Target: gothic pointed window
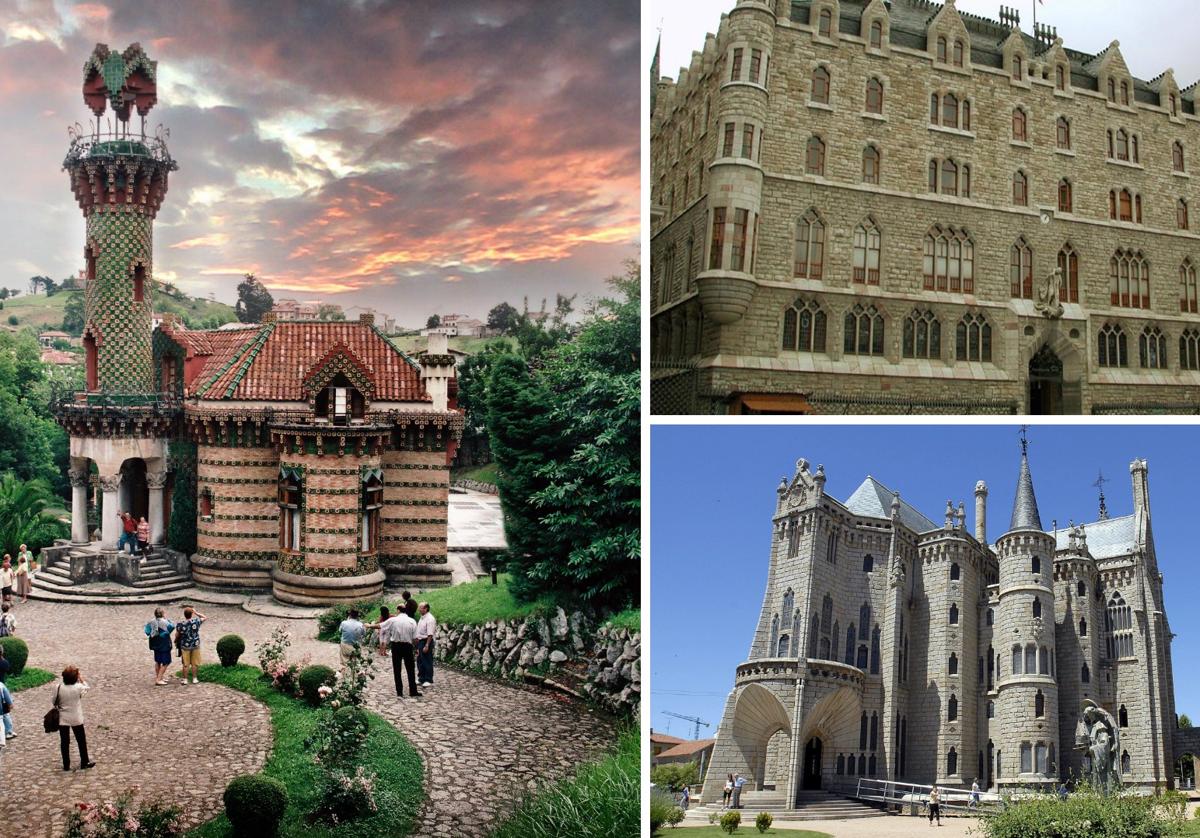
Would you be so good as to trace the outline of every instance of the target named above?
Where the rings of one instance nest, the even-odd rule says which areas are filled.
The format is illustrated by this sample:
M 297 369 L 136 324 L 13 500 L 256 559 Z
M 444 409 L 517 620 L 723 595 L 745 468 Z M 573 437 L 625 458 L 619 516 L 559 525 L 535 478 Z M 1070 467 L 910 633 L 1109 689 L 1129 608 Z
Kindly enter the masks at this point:
M 1176 172 L 1185 172 L 1185 159 L 1183 146 L 1181 142 L 1175 141 L 1172 146 L 1172 152 L 1173 170 Z
M 1082 638 L 1087 636 L 1087 623 L 1086 618 L 1081 618 L 1079 622 L 1079 634 Z
M 825 239 L 825 226 L 815 210 L 809 210 L 797 223 L 794 256 L 794 275 L 801 278 L 822 279 L 824 245 Z
M 971 101 L 964 99 L 962 103 L 961 114 L 961 127 L 963 131 L 971 131 Z
M 1116 84 L 1114 79 L 1110 77 L 1107 82 L 1108 94 L 1108 100 L 1114 104 L 1116 101 Z
M 971 361 L 992 362 L 992 341 L 991 326 L 981 313 L 968 313 L 959 321 L 956 332 L 956 358 L 960 361 Z
M 1024 76 L 1023 67 L 1023 59 L 1021 55 L 1017 54 L 1012 57 L 1012 79 L 1016 81 L 1022 81 Z
M 845 765 L 844 754 L 840 753 L 837 756 L 835 770 L 836 775 L 843 775 Z
M 301 548 L 301 522 L 303 502 L 302 498 L 303 490 L 300 471 L 296 469 L 285 467 L 281 471 L 278 487 L 278 498 L 280 529 L 280 549 L 289 552 L 298 552 Z
M 935 226 L 926 234 L 924 241 L 924 286 L 926 290 L 960 292 L 970 294 L 974 292 L 974 252 L 973 241 L 965 230 Z
M 1117 211 L 1116 190 L 1110 190 L 1108 197 L 1109 218 L 1112 220 L 1117 220 Z
M 780 635 L 776 656 L 781 658 L 789 656 L 790 637 L 787 633 Z M 825 640 L 826 646 L 829 641 Z M 822 657 L 826 657 L 828 655 L 822 655 Z
M 1058 212 L 1071 213 L 1073 205 L 1072 185 L 1069 179 L 1065 178 L 1060 180 L 1058 191 Z
M 936 93 L 932 93 L 930 99 L 930 123 L 936 126 L 939 122 L 940 106 L 940 96 Z
M 1111 660 L 1134 656 L 1131 610 L 1119 592 L 1113 592 L 1105 611 L 1106 647 L 1106 657 Z
M 1014 298 L 1033 299 L 1033 279 L 1032 250 L 1022 236 L 1010 247 L 1010 286 L 1011 294 Z
M 1128 367 L 1126 337 L 1123 330 L 1119 325 L 1108 323 L 1100 330 L 1098 337 L 1098 365 L 1102 367 Z
M 822 9 L 818 18 L 818 34 L 823 37 L 829 38 L 831 34 L 832 15 L 829 9 Z
M 1082 581 L 1077 582 L 1077 596 L 1082 597 L 1086 597 L 1086 584 Z
M 1019 170 L 1013 174 L 1013 203 L 1017 206 L 1028 206 L 1029 201 L 1028 192 L 1028 179 L 1024 172 Z
M 808 657 L 813 658 L 818 658 L 819 654 L 819 624 L 817 616 L 813 616 L 811 622 L 811 626 L 809 634 L 809 648 Z
M 1035 694 L 1035 717 L 1042 718 L 1045 714 L 1045 700 L 1042 692 L 1039 688 Z
M 1070 122 L 1068 118 L 1060 116 L 1057 120 L 1056 124 L 1057 134 L 1057 147 L 1062 150 L 1071 150 L 1071 139 Z
M 785 310 L 782 348 L 786 350 L 814 353 L 824 353 L 826 338 L 826 314 L 814 300 L 798 300 Z
M 1081 679 L 1082 683 L 1090 683 L 1090 670 L 1087 664 L 1083 663 L 1081 670 Z
M 1072 246 L 1068 242 L 1059 252 L 1057 259 L 1058 265 L 1061 275 L 1063 302 L 1079 303 L 1079 272 L 1078 255 Z
M 1022 651 L 1020 645 L 1014 645 L 1011 650 L 1012 658 L 1012 675 L 1018 675 L 1022 674 Z
M 1123 129 L 1118 129 L 1116 133 L 1116 159 L 1122 161 L 1129 161 L 1129 134 Z
M 957 67 L 964 67 L 964 43 L 960 40 L 955 40 L 953 48 L 953 64 Z
M 1141 251 L 1133 251 L 1125 249 L 1118 249 L 1110 261 L 1110 301 L 1112 306 L 1147 309 L 1150 307 L 1150 291 L 1149 266 Z
M 854 646 L 856 638 L 855 624 L 851 623 L 848 627 L 846 636 L 845 651 L 845 663 L 852 666 L 854 662 Z
M 360 536 L 360 549 L 364 552 L 375 552 L 379 550 L 380 536 L 380 519 L 383 502 L 382 470 L 375 469 L 365 476 L 362 484 Z
M 1139 154 L 1139 140 L 1138 135 L 1134 134 L 1131 137 L 1132 162 L 1136 164 L 1140 163 Z
M 951 694 L 948 704 L 948 721 L 956 721 L 958 714 L 958 701 L 955 694 Z
M 867 81 L 866 90 L 866 113 L 883 114 L 884 90 L 882 82 L 877 78 L 873 77 Z
M 1012 140 L 1019 142 L 1027 142 L 1027 116 L 1025 111 L 1020 107 L 1013 109 L 1012 118 Z
M 964 163 L 961 168 L 960 189 L 959 193 L 960 197 L 967 198 L 971 198 L 971 168 L 968 164 Z
M 864 183 L 876 185 L 880 184 L 881 164 L 881 156 L 879 151 L 874 145 L 869 145 L 864 148 L 863 155 L 863 170 L 862 174 Z
M 958 192 L 958 168 L 956 163 L 952 159 L 947 159 L 942 162 L 941 171 L 941 180 L 940 187 L 942 194 L 956 195 Z
M 863 567 L 863 571 L 869 573 L 873 571 L 873 556 L 869 554 L 864 556 Z
M 959 128 L 958 109 L 958 99 L 954 94 L 948 93 L 942 97 L 942 125 L 951 128 Z
M 960 565 L 956 562 L 951 562 L 949 572 L 949 577 L 951 581 L 955 581 L 959 580 L 961 575 L 960 570 Z
M 914 310 L 905 318 L 902 343 L 903 357 L 910 358 L 937 359 L 941 355 L 940 338 L 940 324 L 931 311 Z
M 1119 727 L 1129 727 L 1128 713 L 1125 705 L 1121 704 L 1119 711 Z
M 1056 90 L 1065 91 L 1066 87 L 1066 71 L 1064 66 L 1060 64 L 1056 68 Z
M 825 144 L 818 136 L 811 136 L 807 144 L 806 163 L 806 173 L 814 175 L 823 176 L 825 172 Z
M 1040 598 L 1034 597 L 1032 604 L 1032 616 L 1039 619 L 1042 615 L 1042 606 Z
M 871 717 L 870 724 L 869 750 L 873 751 L 877 750 L 878 740 L 878 717 L 877 713 L 873 712 Z
M 936 41 L 936 60 L 943 63 L 947 62 L 947 39 L 943 36 L 939 36 Z
M 844 353 L 848 355 L 879 356 L 884 353 L 884 322 L 882 314 L 872 305 L 857 304 L 845 314 L 844 329 Z
M 1193 328 L 1189 328 L 1182 331 L 1179 343 L 1179 349 L 1180 367 L 1185 370 L 1200 371 L 1200 332 Z
M 938 190 L 938 180 L 939 162 L 936 160 L 931 160 L 929 164 L 928 177 L 928 191 L 935 194 Z
M 956 653 L 951 653 L 948 662 L 948 674 L 953 675 L 958 674 L 958 659 Z
M 1149 369 L 1163 369 L 1167 368 L 1166 345 L 1166 337 L 1158 326 L 1146 326 L 1139 337 L 1139 358 L 1142 368 Z
M 994 701 L 989 700 L 986 705 L 986 717 L 990 719 L 994 718 L 995 714 L 995 706 Z
M 1041 646 L 1039 650 L 1039 673 L 1045 675 L 1050 674 L 1049 656 L 1047 646 Z
M 1020 769 L 1021 773 L 1032 773 L 1033 769 L 1032 747 L 1031 743 L 1023 742 L 1020 746 Z
M 1181 198 L 1177 200 L 1177 227 L 1182 230 L 1189 230 L 1189 221 L 1188 204 L 1186 199 Z
M 853 261 L 852 276 L 854 282 L 872 285 L 880 285 L 880 265 L 881 235 L 873 220 L 869 218 L 855 226 L 852 256 Z
M 857 648 L 856 667 L 866 672 L 868 668 L 868 648 L 866 644 L 859 644 Z
M 1037 650 L 1035 645 L 1031 643 L 1025 646 L 1024 653 L 1024 670 L 1026 675 L 1037 674 Z
M 869 42 L 871 47 L 875 49 L 881 48 L 883 31 L 881 22 L 877 20 L 872 22 L 870 27 Z
M 1131 759 L 1128 751 L 1126 750 L 1122 752 L 1121 761 L 1121 771 L 1123 774 L 1127 774 L 1131 772 Z
M 959 612 L 957 604 L 951 604 L 949 612 L 949 624 L 954 625 L 958 624 Z
M 830 83 L 831 79 L 830 74 L 827 68 L 823 66 L 819 66 L 812 72 L 812 89 L 811 102 L 828 105 L 830 97 Z
M 768 650 L 768 655 L 773 653 L 778 644 L 779 624 L 779 617 L 777 613 L 772 619 L 770 634 L 770 638 Z M 815 633 L 814 636 L 809 642 L 815 641 Z
M 839 654 L 840 628 L 839 622 L 835 620 L 831 634 L 832 640 L 832 646 L 829 660 L 838 660 Z
M 1169 96 L 1169 109 L 1172 116 L 1177 118 L 1178 114 L 1178 100 L 1175 93 L 1171 93 Z
M 1037 574 L 1041 572 L 1041 562 L 1040 557 L 1034 555 L 1031 559 L 1031 571 L 1033 574 Z M 1034 610 L 1037 617 L 1040 612 L 1040 607 Z
M 1129 106 L 1129 83 L 1126 81 L 1122 81 L 1121 84 L 1122 104 L 1125 106 Z

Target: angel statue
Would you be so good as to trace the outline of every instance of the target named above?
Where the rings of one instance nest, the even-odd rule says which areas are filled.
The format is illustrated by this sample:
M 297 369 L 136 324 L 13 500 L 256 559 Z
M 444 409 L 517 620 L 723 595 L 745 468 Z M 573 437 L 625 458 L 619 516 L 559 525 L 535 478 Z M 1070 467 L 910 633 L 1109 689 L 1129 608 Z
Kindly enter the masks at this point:
M 1061 302 L 1060 295 L 1062 280 L 1062 269 L 1057 267 L 1039 284 L 1035 305 L 1036 309 L 1050 319 L 1056 319 L 1062 316 L 1064 310 Z
M 1093 788 L 1103 795 L 1110 795 L 1119 791 L 1122 784 L 1119 771 L 1119 729 L 1114 717 L 1090 699 L 1085 699 L 1082 704 L 1081 716 L 1077 724 L 1075 748 L 1084 751 L 1085 771 L 1090 764 L 1090 780 Z

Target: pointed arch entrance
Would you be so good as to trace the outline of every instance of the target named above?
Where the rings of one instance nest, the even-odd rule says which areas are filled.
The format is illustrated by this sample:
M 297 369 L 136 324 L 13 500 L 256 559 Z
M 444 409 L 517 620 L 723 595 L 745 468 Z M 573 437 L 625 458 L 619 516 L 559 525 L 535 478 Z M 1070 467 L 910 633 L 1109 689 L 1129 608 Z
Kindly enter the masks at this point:
M 813 736 L 806 742 L 804 751 L 801 788 L 805 790 L 819 790 L 821 786 L 821 772 L 823 744 L 821 739 L 817 736 Z
M 1030 360 L 1028 370 L 1029 380 L 1029 414 L 1034 415 L 1056 415 L 1064 412 L 1064 393 L 1063 362 L 1048 344 L 1043 344 Z

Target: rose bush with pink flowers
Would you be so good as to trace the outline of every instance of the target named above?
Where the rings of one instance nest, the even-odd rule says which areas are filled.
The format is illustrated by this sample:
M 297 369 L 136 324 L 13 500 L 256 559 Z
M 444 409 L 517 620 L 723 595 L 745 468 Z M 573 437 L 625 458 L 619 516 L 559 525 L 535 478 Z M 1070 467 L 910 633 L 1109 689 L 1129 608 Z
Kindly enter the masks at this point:
M 63 834 L 65 838 L 166 838 L 182 834 L 181 808 L 158 800 L 145 801 L 135 806 L 134 801 L 140 789 L 136 785 L 126 790 L 114 800 L 101 803 L 79 802 L 72 809 L 68 815 Z

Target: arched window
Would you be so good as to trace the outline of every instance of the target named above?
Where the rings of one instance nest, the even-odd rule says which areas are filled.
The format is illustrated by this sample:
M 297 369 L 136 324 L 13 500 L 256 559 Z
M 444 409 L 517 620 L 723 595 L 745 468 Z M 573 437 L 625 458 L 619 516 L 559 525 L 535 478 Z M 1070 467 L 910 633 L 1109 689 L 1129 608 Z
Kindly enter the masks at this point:
M 930 123 L 936 125 L 939 123 L 940 106 L 940 99 L 938 93 L 932 93 L 930 99 Z
M 1068 213 L 1072 212 L 1073 203 L 1072 198 L 1072 185 L 1069 179 L 1065 178 L 1060 180 L 1058 191 L 1058 212 Z
M 1056 66 L 1056 89 L 1062 91 L 1066 90 L 1066 72 L 1064 66 L 1060 64 Z
M 844 329 L 844 354 L 851 355 L 878 356 L 884 354 L 884 319 L 874 305 L 857 304 L 845 314 Z
M 1012 675 L 1018 675 L 1022 674 L 1022 651 L 1020 645 L 1014 645 L 1012 648 Z
M 928 188 L 931 193 L 936 193 L 938 190 L 938 176 L 939 162 L 935 159 L 930 161 L 929 166 Z
M 956 721 L 958 714 L 958 701 L 955 694 L 952 694 L 948 702 L 948 721 Z
M 789 587 L 785 592 L 782 599 L 782 612 L 785 616 L 793 610 L 794 604 L 794 591 Z
M 1122 704 L 1119 709 L 1119 727 L 1129 727 L 1128 717 L 1128 713 L 1125 705 Z
M 865 754 L 860 754 L 858 758 L 858 774 L 861 776 L 865 776 L 866 772 L 866 759 Z
M 1127 132 L 1123 129 L 1118 129 L 1116 133 L 1116 159 L 1123 161 L 1129 161 L 1129 137 Z
M 872 753 L 868 759 L 868 776 L 875 777 L 877 770 L 877 757 L 875 753 Z
M 301 549 L 301 536 L 302 498 L 303 490 L 300 469 L 284 467 L 281 471 L 278 483 L 278 498 L 280 529 L 280 547 L 282 551 L 297 552 Z
M 942 97 L 942 125 L 946 127 L 955 128 L 959 128 L 958 109 L 958 102 L 957 98 L 954 94 L 948 93 Z
M 880 285 L 880 269 L 881 235 L 873 220 L 869 218 L 855 226 L 852 257 L 853 261 L 853 281 L 873 285 Z
M 868 626 L 871 618 L 871 609 L 869 603 L 864 603 L 860 608 L 859 634 L 859 638 L 865 640 L 869 634 Z
M 1034 597 L 1032 604 L 1032 616 L 1039 619 L 1042 615 L 1042 604 L 1040 598 Z
M 1041 571 L 1041 564 L 1040 557 L 1034 555 L 1031 559 L 1031 572 L 1034 574 L 1039 574 Z
M 144 265 L 140 263 L 134 267 L 133 276 L 133 302 L 144 302 L 144 296 L 146 269 Z
M 1014 298 L 1033 299 L 1033 281 L 1032 250 L 1022 237 L 1017 240 L 1010 249 L 1010 283 L 1011 293 Z
M 1013 204 L 1019 206 L 1028 206 L 1028 178 L 1022 171 L 1018 170 L 1013 174 Z
M 1188 204 L 1185 199 L 1181 198 L 1177 200 L 1177 227 L 1182 230 L 1189 230 L 1189 223 Z
M 1115 324 L 1107 323 L 1100 331 L 1098 337 L 1098 365 L 1102 367 L 1127 367 L 1126 337 L 1121 327 Z
M 852 622 L 847 629 L 845 648 L 845 663 L 851 666 L 854 662 L 854 644 L 856 637 L 855 626 Z
M 1035 713 L 1035 717 L 1040 718 L 1045 716 L 1045 704 L 1044 695 L 1040 689 L 1035 692 L 1035 705 L 1034 709 Z
M 1063 302 L 1079 302 L 1079 276 L 1078 255 L 1068 242 L 1058 253 L 1058 267 L 1061 273 Z
M 1128 107 L 1130 102 L 1129 97 L 1129 85 L 1128 81 L 1122 81 L 1121 84 L 1122 104 Z
M 1142 253 L 1129 250 L 1118 249 L 1110 261 L 1110 301 L 1113 306 L 1148 309 L 1150 305 L 1149 267 Z
M 779 657 L 787 657 L 789 652 L 790 639 L 789 635 L 785 633 L 780 636 L 776 656 Z M 824 654 L 822 657 L 826 657 Z
M 994 626 L 994 611 L 991 607 L 986 610 L 985 622 L 987 626 Z
M 990 325 L 981 313 L 967 313 L 960 321 L 957 327 L 956 340 L 956 356 L 958 361 L 973 361 L 992 362 L 992 351 L 991 344 L 992 338 Z
M 971 105 L 970 101 L 964 99 L 962 103 L 961 114 L 961 129 L 965 131 L 971 131 Z
M 967 231 L 951 227 L 945 228 L 935 225 L 926 235 L 924 241 L 924 288 L 930 290 L 973 293 L 974 246 Z
M 1061 116 L 1057 120 L 1056 124 L 1057 130 L 1057 148 L 1064 150 L 1071 150 L 1071 128 L 1069 118 Z
M 831 79 L 830 74 L 827 68 L 823 66 L 819 66 L 812 72 L 812 89 L 811 102 L 828 105 L 830 96 L 830 86 Z
M 1178 105 L 1177 96 L 1172 92 L 1169 96 L 1169 109 L 1172 116 L 1178 116 Z
M 1117 219 L 1117 211 L 1116 190 L 1110 190 L 1108 202 L 1109 206 L 1109 215 L 1110 219 L 1115 220 Z
M 1012 140 L 1019 142 L 1027 142 L 1027 115 L 1023 108 L 1017 107 L 1013 109 L 1012 118 Z
M 378 552 L 380 539 L 380 517 L 383 504 L 382 470 L 376 469 L 365 475 L 362 484 L 360 538 L 360 549 L 364 552 Z
M 955 162 L 951 159 L 947 159 L 942 162 L 941 171 L 941 182 L 940 187 L 943 194 L 957 195 L 958 189 L 958 168 Z
M 809 210 L 797 223 L 794 256 L 794 273 L 797 278 L 822 279 L 825 232 L 824 224 L 815 210 Z
M 957 67 L 964 67 L 964 43 L 960 40 L 955 40 L 953 48 L 953 64 Z
M 868 80 L 866 87 L 866 112 L 870 113 L 879 114 L 883 114 L 884 88 L 882 82 L 878 79 L 874 77 Z
M 768 654 L 772 654 L 778 645 L 779 623 L 779 617 L 777 613 L 772 619 L 769 644 L 768 649 Z M 810 647 L 815 651 L 816 634 L 815 630 L 810 637 Z M 811 656 L 815 657 L 815 653 Z
M 1083 637 L 1087 637 L 1087 623 L 1086 618 L 1081 618 L 1078 625 L 1079 636 Z
M 1185 258 L 1180 267 L 1180 311 L 1187 313 L 1198 313 L 1197 281 L 1195 268 L 1189 259 Z
M 1081 670 L 1081 679 L 1082 683 L 1090 683 L 1090 670 L 1087 664 L 1083 663 Z
M 994 701 L 989 700 L 986 705 L 986 717 L 990 719 L 994 718 L 995 712 L 995 706 Z
M 1109 101 L 1115 103 L 1116 101 L 1116 89 L 1115 80 L 1111 76 L 1108 80 L 1108 97 Z
M 1173 170 L 1177 172 L 1185 172 L 1185 162 L 1183 144 L 1179 141 L 1175 141 L 1172 146 L 1172 152 Z
M 946 762 L 948 776 L 957 774 L 958 764 L 958 759 L 956 749 L 952 746 L 947 755 Z
M 1118 591 L 1113 593 L 1105 611 L 1106 647 L 1107 657 L 1112 660 L 1125 657 L 1131 657 L 1134 655 L 1131 611 Z
M 1049 656 L 1047 646 L 1041 646 L 1039 650 L 1039 673 L 1045 675 L 1050 674 Z
M 1139 358 L 1141 366 L 1148 369 L 1163 369 L 1167 368 L 1166 345 L 1166 338 L 1158 326 L 1146 326 L 1139 337 Z
M 960 197 L 971 198 L 971 170 L 969 165 L 965 163 L 961 166 L 960 193 Z
M 1181 333 L 1179 344 L 1180 365 L 1182 369 L 1200 371 L 1200 332 L 1189 327 Z
M 864 148 L 863 155 L 863 164 L 862 175 L 864 183 L 877 185 L 880 183 L 881 169 L 881 156 L 879 151 L 874 145 L 869 145 Z
M 1121 761 L 1121 771 L 1123 774 L 1127 774 L 1131 772 L 1131 759 L 1128 751 L 1126 750 L 1122 752 Z
M 914 310 L 904 320 L 902 345 L 903 357 L 933 359 L 940 358 L 940 324 L 931 311 Z
M 835 773 L 838 775 L 844 775 L 844 756 L 841 752 L 837 755 L 836 762 Z
M 825 168 L 825 143 L 818 137 L 814 135 L 809 140 L 807 145 L 806 164 L 806 173 L 823 176 Z
M 936 43 L 936 57 L 937 61 L 945 63 L 947 60 L 947 39 L 943 36 L 938 36 Z
M 1035 645 L 1031 643 L 1025 646 L 1024 655 L 1024 669 L 1026 675 L 1037 674 L 1037 650 Z
M 870 29 L 869 42 L 871 47 L 877 49 L 881 48 L 883 30 L 881 22 L 877 20 L 871 23 Z
M 873 556 L 869 554 L 864 556 L 863 565 L 863 571 L 868 573 L 873 571 Z
M 840 633 L 840 624 L 835 620 L 832 631 L 832 648 L 828 660 L 838 660 Z
M 744 52 L 743 48 L 734 48 L 732 55 L 730 80 L 735 81 L 739 80 L 741 76 L 742 61 Z
M 871 647 L 870 674 L 879 674 L 880 670 L 880 630 L 877 624 L 872 630 Z
M 818 34 L 823 37 L 827 38 L 831 36 L 831 28 L 832 16 L 829 9 L 822 9 L 819 15 L 818 22 Z
M 948 663 L 948 675 L 958 675 L 958 659 L 956 653 L 951 653 Z
M 815 301 L 798 299 L 789 307 L 785 309 L 782 348 L 786 350 L 815 353 L 824 353 L 826 349 L 826 315 Z
M 1086 596 L 1086 584 L 1082 581 L 1077 581 L 1077 596 L 1082 597 Z
M 951 581 L 960 580 L 960 566 L 955 562 L 950 563 L 949 577 Z
M 809 651 L 808 656 L 811 658 L 818 658 L 819 636 L 819 622 L 817 617 L 813 616 L 811 622 L 809 637 Z
M 1133 134 L 1131 137 L 1132 161 L 1136 164 L 1140 162 L 1139 157 L 1139 140 L 1137 135 Z
M 951 604 L 949 612 L 949 624 L 954 625 L 958 624 L 959 612 L 957 604 Z
M 1022 81 L 1024 76 L 1023 67 L 1023 59 L 1021 55 L 1018 54 L 1013 56 L 1012 61 L 1012 77 L 1014 81 Z

